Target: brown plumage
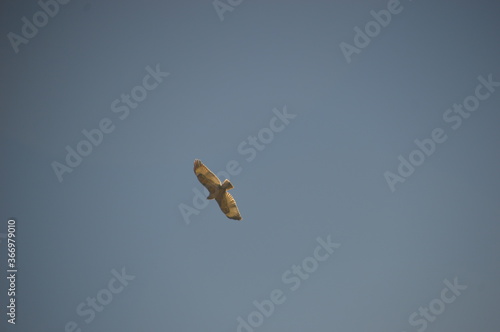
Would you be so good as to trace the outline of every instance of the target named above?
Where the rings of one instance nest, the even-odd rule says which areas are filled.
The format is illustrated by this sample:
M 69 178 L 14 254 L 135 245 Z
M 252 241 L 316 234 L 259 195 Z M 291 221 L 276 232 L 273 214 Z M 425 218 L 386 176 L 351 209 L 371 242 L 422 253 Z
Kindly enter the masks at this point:
M 230 219 L 238 220 L 242 219 L 234 198 L 226 191 L 234 188 L 227 178 L 222 184 L 219 179 L 219 178 L 204 165 L 200 160 L 196 159 L 194 162 L 194 171 L 201 184 L 206 187 L 209 192 L 207 199 L 215 199 L 223 213 Z

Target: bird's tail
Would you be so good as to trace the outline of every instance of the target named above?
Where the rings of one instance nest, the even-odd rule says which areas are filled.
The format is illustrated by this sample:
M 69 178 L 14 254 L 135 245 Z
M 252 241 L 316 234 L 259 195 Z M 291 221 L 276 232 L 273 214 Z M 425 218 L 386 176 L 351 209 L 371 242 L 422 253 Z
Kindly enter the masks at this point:
M 230 181 L 226 179 L 222 184 L 221 187 L 222 189 L 229 190 L 234 188 Z

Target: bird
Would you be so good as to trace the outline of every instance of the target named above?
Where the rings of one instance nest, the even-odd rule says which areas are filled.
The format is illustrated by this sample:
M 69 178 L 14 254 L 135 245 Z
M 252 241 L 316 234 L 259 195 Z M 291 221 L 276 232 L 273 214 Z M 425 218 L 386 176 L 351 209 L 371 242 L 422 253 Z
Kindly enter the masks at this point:
M 208 200 L 215 199 L 223 213 L 230 219 L 237 220 L 242 220 L 242 218 L 235 201 L 232 195 L 227 191 L 234 188 L 234 187 L 228 179 L 225 179 L 223 183 L 221 183 L 220 179 L 198 159 L 195 159 L 194 164 L 194 172 L 200 182 L 209 192 Z

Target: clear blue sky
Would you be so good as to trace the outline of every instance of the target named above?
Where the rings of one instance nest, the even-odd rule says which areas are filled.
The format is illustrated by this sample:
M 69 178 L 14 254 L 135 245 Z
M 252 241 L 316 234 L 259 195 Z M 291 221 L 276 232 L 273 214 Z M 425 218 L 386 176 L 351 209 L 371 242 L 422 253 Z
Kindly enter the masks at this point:
M 0 235 L 7 233 L 7 219 L 16 219 L 17 259 L 16 327 L 7 323 L 7 278 L 0 279 L 1 331 L 239 331 L 394 331 L 492 331 L 499 326 L 500 187 L 498 146 L 500 138 L 499 4 L 495 1 L 300 1 L 218 1 L 171 1 L 74 1 L 64 4 L 46 1 L 8 1 L 1 4 L 0 127 L 1 176 Z M 228 168 L 243 221 L 228 220 L 213 201 L 193 200 L 197 190 L 205 194 L 192 169 L 196 157 L 217 173 Z M 0 236 L 0 267 L 6 276 L 7 240 Z

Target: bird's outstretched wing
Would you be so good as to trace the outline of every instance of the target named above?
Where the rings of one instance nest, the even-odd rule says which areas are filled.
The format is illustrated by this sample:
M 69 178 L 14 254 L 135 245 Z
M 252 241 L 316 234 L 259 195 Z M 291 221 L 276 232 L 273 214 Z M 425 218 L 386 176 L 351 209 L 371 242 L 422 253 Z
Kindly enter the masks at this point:
M 206 187 L 210 194 L 215 194 L 218 190 L 221 183 L 218 177 L 203 164 L 200 160 L 196 159 L 194 162 L 194 172 L 202 185 Z
M 216 197 L 216 200 L 219 205 L 219 206 L 222 211 L 228 218 L 236 220 L 241 220 L 242 218 L 239 211 L 235 201 L 231 194 L 226 191 L 224 195 L 221 197 Z

